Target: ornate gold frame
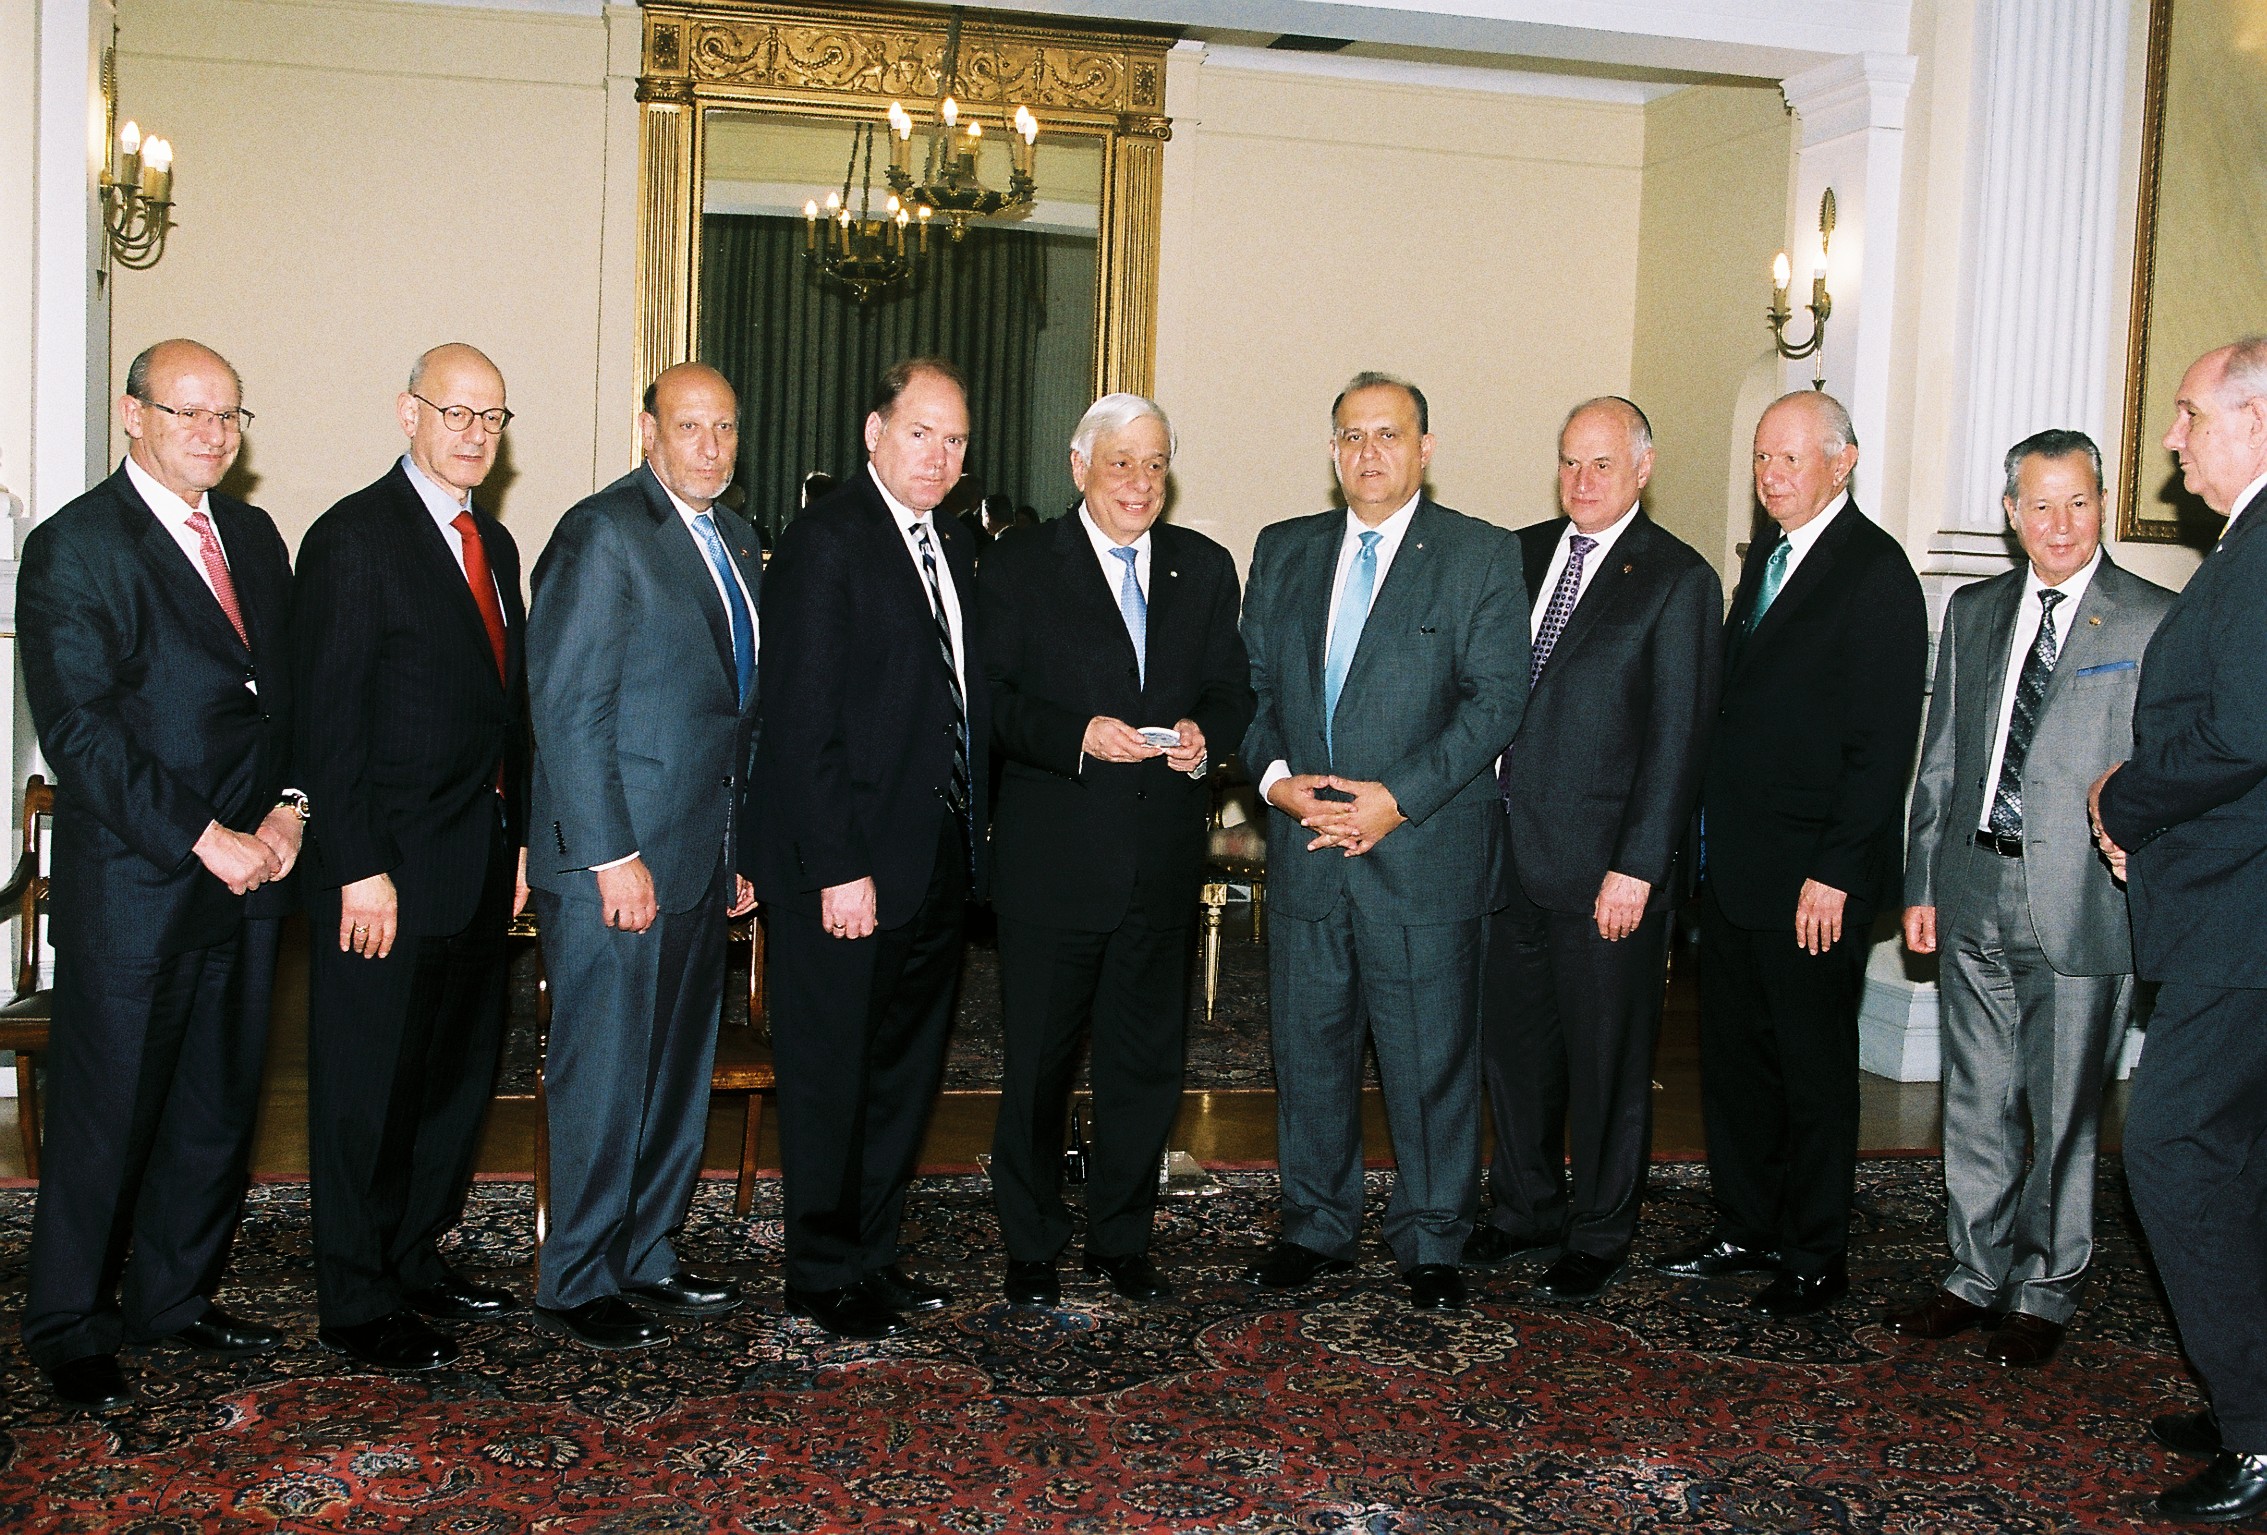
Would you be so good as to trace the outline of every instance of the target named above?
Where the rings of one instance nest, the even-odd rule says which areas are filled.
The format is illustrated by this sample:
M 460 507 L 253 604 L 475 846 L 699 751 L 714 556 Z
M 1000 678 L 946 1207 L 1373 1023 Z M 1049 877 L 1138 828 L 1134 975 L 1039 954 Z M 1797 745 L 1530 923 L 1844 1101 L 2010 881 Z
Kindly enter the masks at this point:
M 2157 245 L 2161 158 L 2172 23 L 2170 0 L 2152 0 L 2149 17 L 2135 252 L 2128 340 L 2116 537 L 2125 541 L 2175 543 L 2182 541 L 2182 525 L 2176 516 L 2146 517 L 2141 512 L 2139 480 L 2143 450 L 2148 443 L 2146 386 Z
M 846 117 L 879 116 L 891 100 L 935 98 L 950 16 L 942 9 L 863 4 L 802 7 L 745 0 L 644 0 L 640 85 L 640 228 L 635 365 L 639 385 L 690 354 L 698 328 L 701 198 L 707 108 L 724 107 Z M 1096 298 L 1095 392 L 1150 392 L 1154 367 L 1162 150 L 1171 128 L 1164 111 L 1165 55 L 1175 36 L 1159 29 L 1059 23 L 986 10 L 966 14 L 960 44 L 961 97 L 974 106 L 1027 104 L 1040 114 L 1044 131 L 1072 131 L 1101 138 L 1104 149 Z

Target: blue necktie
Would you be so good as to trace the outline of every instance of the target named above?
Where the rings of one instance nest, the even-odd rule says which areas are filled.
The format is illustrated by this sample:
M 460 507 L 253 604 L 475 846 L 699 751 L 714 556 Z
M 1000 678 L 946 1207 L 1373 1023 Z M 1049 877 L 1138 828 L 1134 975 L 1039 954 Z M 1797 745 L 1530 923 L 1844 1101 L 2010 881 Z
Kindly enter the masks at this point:
M 1324 729 L 1326 752 L 1331 750 L 1332 720 L 1372 602 L 1377 576 L 1376 548 L 1383 535 L 1375 531 L 1364 531 L 1359 535 L 1361 546 L 1349 571 L 1335 611 L 1323 674 Z
M 1124 563 L 1124 570 L 1118 594 L 1119 606 L 1137 657 L 1137 677 L 1144 686 L 1146 681 L 1146 632 L 1147 604 L 1138 579 L 1136 567 L 1139 551 L 1130 545 L 1111 548 L 1110 553 Z
M 745 708 L 751 696 L 756 664 L 752 618 L 731 561 L 710 513 L 704 511 L 693 518 L 693 526 L 698 534 L 708 561 L 722 587 L 729 623 L 741 707 Z

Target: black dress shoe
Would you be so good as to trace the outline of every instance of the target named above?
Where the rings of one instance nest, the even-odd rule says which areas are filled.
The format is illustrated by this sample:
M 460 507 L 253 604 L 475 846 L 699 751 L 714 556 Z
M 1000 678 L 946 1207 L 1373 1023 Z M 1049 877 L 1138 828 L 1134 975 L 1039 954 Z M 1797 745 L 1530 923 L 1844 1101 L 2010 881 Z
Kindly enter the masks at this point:
M 2217 1456 L 2224 1448 L 2220 1426 L 2214 1409 L 2208 1406 L 2201 1409 L 2162 1414 L 2151 1419 L 2149 1426 L 2151 1437 L 2162 1446 L 2180 1453 L 2208 1457 Z
M 54 1395 L 66 1407 L 81 1411 L 100 1413 L 113 1412 L 133 1406 L 134 1397 L 124 1378 L 115 1355 L 103 1354 L 81 1357 L 50 1367 L 47 1372 Z
M 1848 1287 L 1845 1258 L 1837 1256 L 1824 1270 L 1814 1273 L 1780 1272 L 1769 1285 L 1750 1299 L 1749 1306 L 1773 1317 L 1784 1319 L 1811 1315 L 1824 1311 L 1846 1296 Z
M 665 1279 L 651 1284 L 626 1287 L 621 1293 L 624 1300 L 641 1309 L 676 1316 L 696 1317 L 725 1314 L 744 1304 L 745 1297 L 739 1286 L 731 1281 L 680 1271 Z
M 2066 1326 L 2020 1311 L 2008 1313 L 2001 1325 L 1978 1350 L 1983 1356 L 2005 1366 L 2022 1367 L 2042 1365 L 2053 1358 L 2065 1334 Z
M 1083 1268 L 1088 1275 L 1107 1278 L 1113 1290 L 1120 1296 L 1136 1302 L 1153 1302 L 1171 1298 L 1174 1291 L 1145 1252 L 1111 1256 L 1086 1255 Z
M 2155 1500 L 2156 1509 L 2170 1519 L 2201 1522 L 2233 1522 L 2267 1511 L 2267 1454 L 2238 1454 L 2223 1449 L 2202 1473 L 2161 1493 Z
M 1459 1260 L 1464 1267 L 1495 1268 L 1513 1261 L 1557 1255 L 1560 1246 L 1558 1242 L 1522 1238 L 1485 1222 L 1476 1225 L 1465 1241 Z
M 1572 1302 L 1596 1298 L 1612 1283 L 1626 1265 L 1626 1254 L 1609 1257 L 1571 1250 L 1550 1266 L 1536 1283 L 1535 1292 L 1539 1298 L 1553 1301 Z
M 924 1281 L 910 1274 L 898 1263 L 866 1275 L 862 1286 L 873 1299 L 894 1312 L 927 1312 L 943 1309 L 950 1297 L 950 1289 Z
M 1709 1278 L 1744 1272 L 1781 1272 L 1783 1265 L 1777 1253 L 1764 1249 L 1747 1247 L 1722 1238 L 1716 1238 L 1657 1260 L 1653 1266 L 1660 1272 L 1682 1277 Z
M 445 1320 L 474 1321 L 498 1318 L 518 1311 L 522 1303 L 506 1289 L 475 1283 L 450 1269 L 435 1284 L 406 1292 L 403 1298 L 409 1307 L 427 1318 Z
M 663 1341 L 666 1331 L 641 1313 L 619 1294 L 598 1297 L 572 1307 L 552 1308 L 538 1304 L 534 1309 L 538 1325 L 595 1349 L 613 1351 L 642 1348 Z
M 432 1370 L 454 1362 L 460 1355 L 459 1345 L 406 1309 L 365 1323 L 319 1328 L 318 1339 L 325 1346 L 376 1369 L 396 1373 Z
M 806 1317 L 837 1337 L 866 1340 L 885 1338 L 901 1332 L 905 1325 L 899 1313 L 878 1299 L 864 1285 L 853 1285 L 831 1290 L 814 1291 L 788 1286 L 785 1291 L 785 1307 L 791 1315 Z
M 1302 1288 L 1325 1276 L 1351 1271 L 1355 1265 L 1349 1260 L 1333 1257 L 1296 1243 L 1278 1240 L 1260 1261 L 1248 1267 L 1244 1276 L 1248 1282 L 1262 1289 L 1283 1290 Z
M 1463 1310 L 1466 1305 L 1466 1292 L 1462 1274 L 1456 1266 L 1447 1264 L 1425 1264 L 1406 1270 L 1402 1276 L 1410 1291 L 1412 1308 L 1420 1310 L 1437 1311 Z
M 1887 1314 L 1883 1320 L 1888 1330 L 1902 1337 L 1925 1340 L 1940 1340 L 1980 1326 L 1993 1326 L 1999 1319 L 1990 1308 L 1980 1306 L 1940 1288 L 1924 1302 Z
M 234 1317 L 216 1306 L 209 1306 L 202 1316 L 159 1341 L 202 1352 L 226 1356 L 250 1355 L 273 1348 L 282 1341 L 282 1333 L 266 1324 Z
M 1060 1288 L 1058 1275 L 1053 1260 L 1017 1260 L 1008 1260 L 1004 1289 L 1005 1298 L 1012 1304 L 1054 1308 L 1060 1304 Z

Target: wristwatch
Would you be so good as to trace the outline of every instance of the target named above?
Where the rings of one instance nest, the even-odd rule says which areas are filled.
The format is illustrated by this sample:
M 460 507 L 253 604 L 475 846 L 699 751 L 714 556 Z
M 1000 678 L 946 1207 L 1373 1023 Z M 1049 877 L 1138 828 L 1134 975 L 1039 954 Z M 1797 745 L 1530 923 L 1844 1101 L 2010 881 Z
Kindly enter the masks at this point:
M 312 815 L 311 802 L 308 795 L 296 788 L 286 788 L 280 792 L 276 808 L 289 808 L 302 823 L 309 821 Z

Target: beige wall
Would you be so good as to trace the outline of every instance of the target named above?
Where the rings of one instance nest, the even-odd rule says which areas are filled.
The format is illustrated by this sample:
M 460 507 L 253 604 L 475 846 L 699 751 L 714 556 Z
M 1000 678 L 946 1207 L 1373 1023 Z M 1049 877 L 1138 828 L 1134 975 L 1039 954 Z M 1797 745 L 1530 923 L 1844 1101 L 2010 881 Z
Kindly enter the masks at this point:
M 1632 392 L 1656 428 L 1656 467 L 1646 503 L 1653 518 L 1711 559 L 1729 585 L 1736 576 L 1734 548 L 1747 534 L 1749 477 L 1734 470 L 1733 441 L 1743 382 L 1774 350 L 1762 316 L 1770 260 L 1779 247 L 1793 127 L 1776 88 L 1700 85 L 1647 104 Z
M 1443 503 L 1515 527 L 1555 512 L 1555 434 L 1566 407 L 1587 395 L 1628 390 L 1636 300 L 1644 107 L 1255 72 L 1175 53 L 1170 64 L 1167 103 L 1176 125 L 1167 151 L 1157 393 L 1181 433 L 1174 520 L 1216 536 L 1242 559 L 1266 523 L 1326 507 L 1334 491 L 1327 451 L 1328 403 L 1357 369 L 1382 368 L 1409 376 L 1428 392 L 1438 444 L 1430 481 Z
M 163 261 L 149 272 L 120 274 L 114 322 L 116 376 L 147 341 L 187 333 L 217 346 L 245 375 L 247 405 L 258 413 L 239 471 L 293 543 L 328 504 L 377 477 L 404 446 L 391 406 L 417 351 L 452 338 L 481 346 L 505 372 L 514 420 L 492 487 L 496 506 L 531 559 L 560 513 L 595 484 L 606 29 L 596 18 L 336 0 L 123 0 L 119 76 L 125 111 L 176 145 L 178 220 Z M 619 428 L 608 422 L 609 476 L 618 471 Z

